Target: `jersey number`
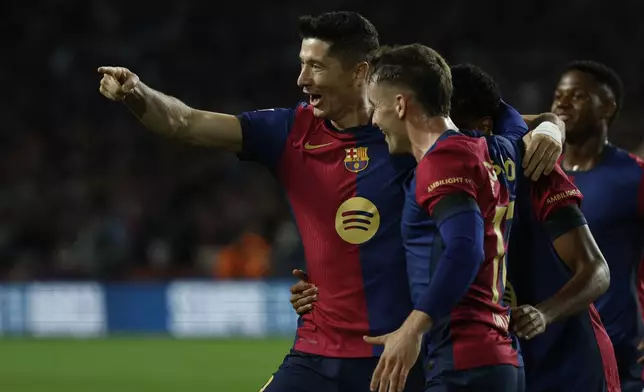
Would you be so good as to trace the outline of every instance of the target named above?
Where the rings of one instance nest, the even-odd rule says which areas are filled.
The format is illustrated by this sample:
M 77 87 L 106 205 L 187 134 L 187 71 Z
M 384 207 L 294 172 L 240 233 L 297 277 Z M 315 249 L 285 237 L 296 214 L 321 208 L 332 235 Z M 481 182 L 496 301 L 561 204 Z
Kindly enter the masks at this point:
M 510 227 L 514 212 L 514 201 L 511 201 L 507 206 L 497 206 L 495 210 L 495 215 L 493 219 L 493 227 L 496 240 L 496 255 L 493 260 L 493 285 L 492 290 L 494 303 L 501 303 L 504 289 L 506 285 L 507 273 L 505 255 L 506 257 L 506 244 L 509 238 Z M 502 228 L 502 223 L 505 223 L 503 229 Z

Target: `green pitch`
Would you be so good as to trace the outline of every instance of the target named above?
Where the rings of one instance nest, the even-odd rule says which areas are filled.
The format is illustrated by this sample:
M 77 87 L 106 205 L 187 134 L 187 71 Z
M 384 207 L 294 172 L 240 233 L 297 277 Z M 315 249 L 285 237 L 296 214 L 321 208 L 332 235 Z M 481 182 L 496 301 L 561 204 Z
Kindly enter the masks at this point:
M 200 392 L 257 392 L 277 368 L 292 344 L 292 340 L 186 340 L 131 338 L 115 338 L 102 340 L 0 340 L 0 392 L 171 392 L 179 391 Z

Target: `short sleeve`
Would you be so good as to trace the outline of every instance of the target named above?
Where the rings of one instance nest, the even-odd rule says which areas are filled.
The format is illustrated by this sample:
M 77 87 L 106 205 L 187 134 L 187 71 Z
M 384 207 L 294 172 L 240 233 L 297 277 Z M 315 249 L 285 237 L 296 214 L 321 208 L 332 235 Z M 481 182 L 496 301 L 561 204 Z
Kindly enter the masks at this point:
M 258 162 L 272 170 L 276 169 L 277 163 L 284 149 L 288 135 L 294 121 L 295 109 L 276 108 L 245 112 L 238 115 L 242 130 L 242 150 L 239 155 L 240 159 Z
M 571 205 L 580 206 L 582 199 L 582 194 L 578 189 L 568 178 L 561 168 L 558 163 L 549 175 L 540 177 L 538 181 L 532 183 L 532 187 L 531 196 L 533 208 L 537 216 L 540 223 L 544 223 L 550 214 L 562 207 Z
M 503 136 L 513 142 L 517 142 L 523 138 L 528 132 L 528 127 L 519 112 L 514 109 L 514 108 L 503 101 L 501 101 L 498 113 L 494 120 L 493 134 Z
M 432 216 L 435 207 L 441 199 L 450 194 L 465 194 L 477 201 L 478 185 L 482 176 L 483 167 L 477 156 L 469 149 L 448 138 L 442 142 L 438 142 L 435 148 L 428 153 L 421 161 L 416 171 L 416 199 L 418 204 Z

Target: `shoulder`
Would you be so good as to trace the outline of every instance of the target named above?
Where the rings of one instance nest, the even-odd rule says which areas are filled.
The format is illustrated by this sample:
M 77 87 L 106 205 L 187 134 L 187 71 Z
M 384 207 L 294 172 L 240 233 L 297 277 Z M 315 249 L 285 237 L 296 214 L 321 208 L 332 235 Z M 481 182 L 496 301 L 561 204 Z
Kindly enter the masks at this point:
M 644 181 L 644 160 L 634 154 L 613 145 L 610 145 L 606 148 L 608 149 L 605 163 L 610 168 L 611 172 L 619 172 L 621 174 L 615 178 L 619 184 L 631 184 L 635 182 L 639 183 Z
M 465 180 L 462 176 L 470 177 L 474 169 L 482 167 L 483 163 L 489 160 L 485 138 L 479 137 L 472 137 L 455 132 L 449 131 L 454 133 L 442 136 L 432 147 L 419 163 L 416 171 L 417 181 L 417 186 L 425 186 L 428 182 L 432 182 L 442 180 L 450 181 Z
M 606 146 L 607 152 L 607 158 L 611 164 L 616 164 L 622 166 L 630 166 L 634 167 L 643 168 L 644 166 L 644 160 L 632 153 L 626 150 L 616 146 L 610 144 Z

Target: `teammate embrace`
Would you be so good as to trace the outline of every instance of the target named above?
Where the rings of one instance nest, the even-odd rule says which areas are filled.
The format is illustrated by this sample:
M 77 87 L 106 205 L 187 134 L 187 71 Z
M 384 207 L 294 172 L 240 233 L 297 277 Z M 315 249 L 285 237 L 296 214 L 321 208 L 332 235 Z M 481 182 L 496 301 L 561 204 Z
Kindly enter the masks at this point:
M 292 303 L 301 316 L 293 349 L 261 391 L 485 391 L 619 391 L 614 353 L 601 322 L 592 305 L 609 287 L 608 267 L 591 234 L 594 218 L 580 206 L 582 195 L 556 164 L 562 149 L 562 123 L 554 114 L 522 117 L 502 100 L 491 78 L 472 66 L 449 67 L 438 53 L 420 44 L 380 48 L 375 26 L 355 12 L 334 12 L 300 19 L 301 69 L 297 82 L 309 99 L 293 108 L 250 111 L 237 116 L 194 109 L 141 83 L 137 75 L 123 67 L 102 67 L 101 93 L 111 100 L 123 101 L 145 126 L 156 132 L 197 144 L 226 148 L 269 168 L 286 191 L 304 244 L 307 273 L 295 272 L 301 281 L 292 288 Z M 583 129 L 571 136 L 580 147 L 570 160 L 587 160 L 583 169 L 629 162 L 630 178 L 620 183 L 624 192 L 636 189 L 630 179 L 642 180 L 642 164 L 615 149 L 603 159 L 582 154 L 602 138 L 621 101 L 621 93 L 607 80 L 577 66 L 560 82 L 555 110 L 568 125 L 587 126 L 588 117 L 598 123 L 593 137 L 582 137 Z M 644 212 L 643 195 L 635 193 L 629 203 Z M 628 237 L 641 251 L 641 237 Z M 625 367 L 634 374 L 637 357 Z M 505 293 L 508 277 L 515 290 Z M 631 215 L 632 228 L 642 228 Z M 634 352 L 623 349 L 630 361 Z M 535 129 L 529 133 L 525 118 Z M 519 349 L 517 337 L 526 339 Z

